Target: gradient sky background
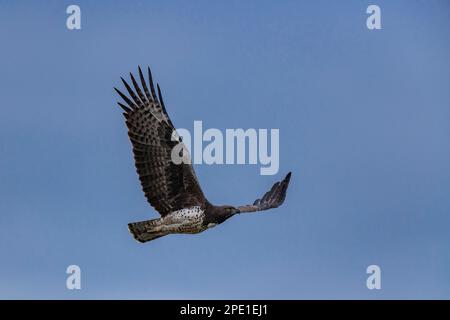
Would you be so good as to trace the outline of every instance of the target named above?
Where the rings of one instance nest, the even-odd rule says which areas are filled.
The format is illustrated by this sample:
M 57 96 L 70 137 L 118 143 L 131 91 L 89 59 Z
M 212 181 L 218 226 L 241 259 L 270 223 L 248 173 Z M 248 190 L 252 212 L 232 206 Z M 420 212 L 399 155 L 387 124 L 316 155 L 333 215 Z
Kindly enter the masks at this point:
M 30 1 L 0 2 L 1 75 L 0 158 L 0 298 L 135 298 L 153 299 L 168 298 L 219 299 L 286 298 L 450 298 L 450 36 L 450 3 L 446 1 L 201 1 L 47 1 L 45 5 Z M 286 202 L 281 208 L 259 214 L 235 217 L 217 228 L 195 236 L 185 235 L 169 236 L 141 246 L 127 232 L 127 222 L 158 217 L 145 200 L 136 175 L 129 142 L 113 86 L 120 86 L 120 78 L 139 65 L 151 65 L 155 79 L 160 83 L 171 118 L 177 127 L 192 128 L 193 120 L 202 120 L 205 128 L 280 128 L 280 172 L 274 176 L 259 176 L 259 165 L 195 166 L 206 196 L 214 203 L 244 204 L 252 201 L 290 170 L 294 171 Z M 67 31 L 65 9 L 70 4 L 79 4 L 82 11 L 82 31 Z M 76 264 L 82 268 L 82 291 L 66 290 L 66 266 Z M 380 4 L 383 30 L 371 31 L 366 28 L 367 5 Z M 381 265 L 382 290 L 366 289 L 366 267 L 372 264 Z

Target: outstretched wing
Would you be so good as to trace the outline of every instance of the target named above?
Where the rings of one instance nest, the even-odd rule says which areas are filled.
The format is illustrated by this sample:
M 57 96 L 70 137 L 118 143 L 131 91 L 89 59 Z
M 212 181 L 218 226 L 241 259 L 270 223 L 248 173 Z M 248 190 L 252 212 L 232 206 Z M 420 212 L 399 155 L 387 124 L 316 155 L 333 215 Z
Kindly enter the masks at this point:
M 123 108 L 129 135 L 132 145 L 136 168 L 145 195 L 149 203 L 163 216 L 169 213 L 183 208 L 195 206 L 203 206 L 207 201 L 201 189 L 184 145 L 179 145 L 176 149 L 187 153 L 182 155 L 185 161 L 180 164 L 175 164 L 172 160 L 171 156 L 173 148 L 182 142 L 175 129 L 166 111 L 159 86 L 157 84 L 158 97 L 155 92 L 150 67 L 148 73 L 150 88 L 149 90 L 141 69 L 139 66 L 139 76 L 142 89 L 130 72 L 130 76 L 135 92 L 122 77 L 122 81 L 131 99 L 115 88 L 127 105 L 117 102 Z
M 284 201 L 286 196 L 286 192 L 288 187 L 291 176 L 291 172 L 289 172 L 283 180 L 275 183 L 272 187 L 270 191 L 266 192 L 262 198 L 255 201 L 253 205 L 249 205 L 241 206 L 237 208 L 242 213 L 248 212 L 252 212 L 266 210 L 280 206 Z

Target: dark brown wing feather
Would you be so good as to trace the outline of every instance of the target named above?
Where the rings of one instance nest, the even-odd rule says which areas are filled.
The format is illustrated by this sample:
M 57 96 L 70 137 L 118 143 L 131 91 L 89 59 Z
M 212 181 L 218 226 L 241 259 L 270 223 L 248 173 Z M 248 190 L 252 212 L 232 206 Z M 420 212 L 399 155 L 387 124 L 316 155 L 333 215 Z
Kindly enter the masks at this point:
M 135 92 L 123 78 L 122 81 L 131 99 L 115 88 L 127 105 L 117 102 L 123 108 L 129 137 L 132 144 L 135 163 L 144 193 L 149 203 L 163 216 L 169 213 L 183 208 L 195 206 L 204 206 L 207 202 L 201 189 L 190 161 L 176 165 L 171 159 L 172 149 L 182 141 L 176 134 L 176 140 L 172 141 L 175 129 L 166 111 L 159 86 L 157 86 L 158 96 L 155 91 L 150 69 L 148 68 L 150 91 L 139 66 L 139 74 L 142 90 L 132 74 L 130 74 Z
M 270 191 L 266 192 L 262 198 L 257 200 L 251 205 L 247 205 L 238 207 L 241 213 L 250 212 L 260 211 L 278 207 L 284 202 L 286 195 L 287 189 L 290 181 L 291 175 L 290 171 L 283 180 L 275 183 L 272 187 Z

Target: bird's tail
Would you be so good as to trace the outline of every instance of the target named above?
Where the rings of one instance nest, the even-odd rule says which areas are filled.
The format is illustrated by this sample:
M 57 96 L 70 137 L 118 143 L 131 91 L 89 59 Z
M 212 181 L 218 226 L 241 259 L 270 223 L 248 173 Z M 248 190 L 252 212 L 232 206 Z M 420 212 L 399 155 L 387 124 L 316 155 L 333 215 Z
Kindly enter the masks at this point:
M 129 223 L 128 226 L 129 231 L 138 242 L 143 243 L 159 238 L 168 234 L 168 232 L 161 230 L 161 226 L 160 219 L 155 219 L 149 220 L 139 222 Z

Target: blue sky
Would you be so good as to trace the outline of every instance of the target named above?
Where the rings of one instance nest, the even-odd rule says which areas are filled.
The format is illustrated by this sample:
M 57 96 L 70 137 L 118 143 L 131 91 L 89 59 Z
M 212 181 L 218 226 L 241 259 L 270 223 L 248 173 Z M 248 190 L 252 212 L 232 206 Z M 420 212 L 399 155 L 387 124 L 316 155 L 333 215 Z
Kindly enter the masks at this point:
M 0 298 L 35 298 L 82 299 L 97 298 L 152 299 L 185 298 L 200 299 L 399 298 L 450 298 L 450 196 L 450 37 L 450 8 L 447 1 L 202 1 L 48 1 L 46 5 L 25 1 L 0 3 L 0 52 L 2 100 L 0 126 Z M 259 176 L 259 165 L 196 165 L 197 174 L 209 201 L 219 204 L 245 204 L 253 201 L 288 171 L 294 172 L 284 206 L 259 214 L 235 217 L 218 227 L 198 235 L 173 235 L 142 245 L 136 243 L 125 228 L 128 222 L 158 217 L 145 200 L 136 176 L 129 142 L 113 86 L 120 86 L 120 78 L 139 65 L 151 65 L 155 79 L 160 83 L 169 113 L 176 127 L 191 128 L 194 120 L 202 120 L 205 128 L 280 128 L 280 173 L 275 176 Z M 67 31 L 65 9 L 70 4 L 79 4 L 82 12 L 82 31 Z M 78 264 L 82 271 L 82 290 L 68 291 L 65 286 L 67 265 Z M 382 30 L 371 31 L 366 28 L 367 5 L 379 4 L 382 15 Z M 382 269 L 382 290 L 366 289 L 366 268 L 375 263 Z

